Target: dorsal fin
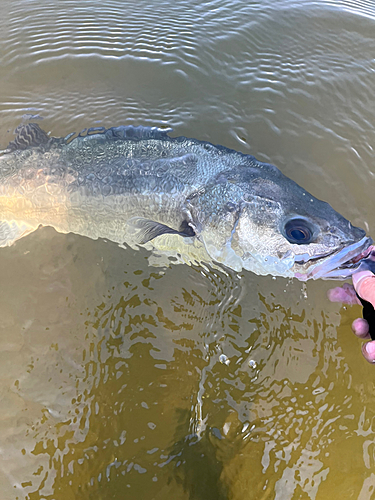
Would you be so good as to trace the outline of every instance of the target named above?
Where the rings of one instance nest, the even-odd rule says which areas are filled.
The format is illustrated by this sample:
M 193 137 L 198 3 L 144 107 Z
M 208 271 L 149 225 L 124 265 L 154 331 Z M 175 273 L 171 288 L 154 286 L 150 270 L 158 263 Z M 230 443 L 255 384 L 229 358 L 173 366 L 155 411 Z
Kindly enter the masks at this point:
M 27 148 L 43 145 L 48 143 L 50 139 L 44 130 L 41 129 L 38 124 L 34 123 L 20 124 L 15 130 L 16 136 L 14 140 L 9 143 L 7 149 L 11 151 L 29 149 Z
M 103 127 L 85 129 L 79 134 L 71 133 L 62 140 L 67 144 L 77 139 L 89 136 L 95 139 L 95 136 L 104 136 L 108 140 L 124 140 L 128 139 L 132 140 L 157 139 L 168 139 L 168 134 L 173 129 L 161 129 L 157 127 L 131 126 L 119 126 L 106 129 Z M 41 129 L 39 125 L 35 123 L 20 124 L 15 130 L 16 138 L 9 143 L 7 149 L 8 151 L 23 150 L 30 148 L 48 144 L 52 140 L 45 131 Z
M 100 127 L 85 129 L 78 134 L 74 133 L 69 134 L 64 138 L 64 142 L 67 144 L 77 139 L 89 137 L 94 140 L 97 138 L 104 136 L 106 140 L 131 140 L 133 141 L 149 139 L 169 139 L 168 133 L 173 130 L 170 128 L 162 129 L 157 127 L 135 126 L 129 125 L 131 126 L 119 126 L 106 129 L 104 127 Z
M 165 129 L 161 129 L 157 127 L 137 126 L 119 126 L 110 128 L 105 131 L 106 138 L 139 140 L 144 139 L 164 139 L 168 138 L 168 133 L 172 131 L 172 128 Z M 90 128 L 88 132 L 90 135 Z

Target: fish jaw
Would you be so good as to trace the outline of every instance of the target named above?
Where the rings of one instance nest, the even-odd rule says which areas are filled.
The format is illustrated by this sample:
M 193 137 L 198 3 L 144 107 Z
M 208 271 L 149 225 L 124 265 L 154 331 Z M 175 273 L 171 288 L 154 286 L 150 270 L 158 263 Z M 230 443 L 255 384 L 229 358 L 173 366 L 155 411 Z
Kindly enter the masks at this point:
M 327 279 L 344 280 L 349 278 L 353 273 L 357 272 L 359 266 L 362 260 L 366 258 L 373 250 L 373 241 L 370 237 L 364 236 L 362 239 L 348 246 L 347 246 L 327 257 L 320 263 L 309 267 L 306 273 L 297 272 L 293 275 L 301 281 L 306 281 L 310 279 Z

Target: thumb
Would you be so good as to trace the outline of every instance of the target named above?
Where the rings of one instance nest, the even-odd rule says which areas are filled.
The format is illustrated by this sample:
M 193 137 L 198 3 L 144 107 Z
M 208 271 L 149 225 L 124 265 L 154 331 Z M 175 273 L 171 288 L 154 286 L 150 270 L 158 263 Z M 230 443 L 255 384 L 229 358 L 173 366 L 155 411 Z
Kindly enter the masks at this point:
M 375 275 L 370 271 L 364 271 L 354 274 L 352 277 L 353 284 L 356 291 L 360 297 L 374 305 L 375 305 Z

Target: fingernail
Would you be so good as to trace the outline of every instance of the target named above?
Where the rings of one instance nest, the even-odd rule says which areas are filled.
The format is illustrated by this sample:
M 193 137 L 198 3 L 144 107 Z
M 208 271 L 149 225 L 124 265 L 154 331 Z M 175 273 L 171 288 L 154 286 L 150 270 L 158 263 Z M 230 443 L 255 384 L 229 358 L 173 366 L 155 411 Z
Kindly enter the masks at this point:
M 361 271 L 363 272 L 359 272 L 352 275 L 352 281 L 355 288 L 357 289 L 359 282 L 364 279 L 368 277 L 372 277 L 375 275 L 370 271 Z
M 367 342 L 365 346 L 366 352 L 370 355 L 371 355 L 375 354 L 375 342 Z

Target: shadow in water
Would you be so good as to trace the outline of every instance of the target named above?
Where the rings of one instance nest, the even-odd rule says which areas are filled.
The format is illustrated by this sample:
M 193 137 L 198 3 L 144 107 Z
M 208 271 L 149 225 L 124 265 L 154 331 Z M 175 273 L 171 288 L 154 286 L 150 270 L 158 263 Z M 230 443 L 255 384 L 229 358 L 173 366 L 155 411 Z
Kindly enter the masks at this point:
M 170 456 L 173 457 L 173 463 L 174 467 L 173 478 L 188 494 L 188 498 L 192 500 L 227 500 L 227 495 L 226 490 L 220 479 L 223 469 L 223 465 L 221 461 L 217 459 L 216 453 L 216 449 L 212 444 L 210 437 L 211 430 L 207 429 L 199 440 L 196 435 L 187 432 L 191 426 L 191 411 L 176 410 L 179 416 L 175 435 L 176 439 L 185 432 L 185 437 L 181 440 L 175 442 L 170 451 Z

